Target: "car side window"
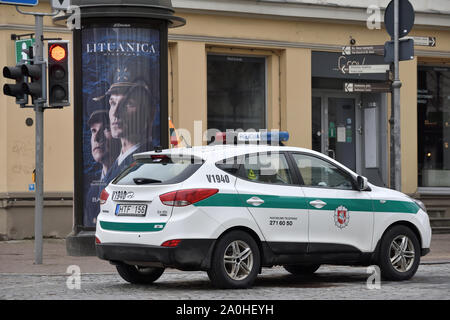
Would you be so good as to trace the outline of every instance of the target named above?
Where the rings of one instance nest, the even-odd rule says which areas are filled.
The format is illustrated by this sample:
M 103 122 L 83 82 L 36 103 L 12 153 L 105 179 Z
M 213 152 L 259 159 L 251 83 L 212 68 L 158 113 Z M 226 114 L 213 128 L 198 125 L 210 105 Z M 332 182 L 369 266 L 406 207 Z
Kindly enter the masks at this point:
M 328 162 L 313 156 L 293 153 L 292 155 L 302 177 L 304 186 L 316 187 L 333 188 L 349 190 L 353 189 L 352 178 L 334 165 Z
M 258 154 L 254 154 L 246 156 L 239 172 L 239 177 L 255 182 L 273 184 L 292 184 L 293 182 L 288 163 L 284 154 L 276 153 L 262 153 Z

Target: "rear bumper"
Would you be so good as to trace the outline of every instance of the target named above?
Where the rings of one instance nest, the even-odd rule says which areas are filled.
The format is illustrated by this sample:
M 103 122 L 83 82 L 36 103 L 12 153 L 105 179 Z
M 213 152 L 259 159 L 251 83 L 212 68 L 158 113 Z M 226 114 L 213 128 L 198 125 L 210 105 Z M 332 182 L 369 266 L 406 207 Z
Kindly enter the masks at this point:
M 186 271 L 201 270 L 207 270 L 210 265 L 210 259 L 214 243 L 214 239 L 183 239 L 177 247 L 171 248 L 158 246 L 118 243 L 114 243 L 96 244 L 96 254 L 101 259 L 113 262 L 132 262 L 137 264 L 140 262 L 149 262 L 160 263 L 165 267 L 171 267 Z
M 430 248 L 422 248 L 421 251 L 421 256 L 424 256 L 428 254 L 429 252 L 430 254 Z

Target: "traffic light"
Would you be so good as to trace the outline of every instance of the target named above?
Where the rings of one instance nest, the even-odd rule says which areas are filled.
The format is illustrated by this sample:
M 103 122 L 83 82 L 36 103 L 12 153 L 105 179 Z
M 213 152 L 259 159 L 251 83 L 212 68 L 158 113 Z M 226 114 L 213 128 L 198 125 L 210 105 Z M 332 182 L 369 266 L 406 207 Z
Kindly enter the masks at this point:
M 22 105 L 26 105 L 28 102 L 28 97 L 24 90 L 23 86 L 27 81 L 27 77 L 23 74 L 22 67 L 25 64 L 18 64 L 10 67 L 6 66 L 3 68 L 3 76 L 9 79 L 13 79 L 17 82 L 14 84 L 5 84 L 3 87 L 3 92 L 5 95 L 12 96 L 16 98 L 16 103 Z
M 68 41 L 49 41 L 48 46 L 48 75 L 49 97 L 49 107 L 61 107 L 70 105 L 69 88 L 69 75 L 68 52 Z
M 22 67 L 22 72 L 26 77 L 30 77 L 30 82 L 22 84 L 23 89 L 26 94 L 31 95 L 33 99 L 39 99 L 44 97 L 43 92 L 45 89 L 43 82 L 43 68 L 44 64 L 29 65 L 25 64 Z

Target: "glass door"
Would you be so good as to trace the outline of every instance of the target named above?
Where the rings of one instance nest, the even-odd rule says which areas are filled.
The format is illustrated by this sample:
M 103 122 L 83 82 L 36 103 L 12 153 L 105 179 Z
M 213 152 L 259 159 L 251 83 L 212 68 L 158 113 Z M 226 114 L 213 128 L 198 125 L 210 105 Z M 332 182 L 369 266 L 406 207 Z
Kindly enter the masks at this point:
M 355 119 L 355 98 L 344 98 L 328 97 L 328 117 L 327 121 L 328 125 L 328 152 L 333 158 L 354 171 L 356 171 L 356 154 Z
M 321 94 L 313 97 L 312 102 L 312 149 L 325 154 L 333 158 L 354 171 L 358 170 L 360 157 L 358 156 L 360 139 L 358 133 L 358 127 L 361 132 L 359 110 L 356 106 L 360 99 L 358 96 L 346 95 L 337 94 Z
M 380 186 L 386 186 L 387 176 L 387 97 L 377 93 L 373 94 L 352 94 L 321 90 L 314 93 L 312 100 L 312 149 L 327 155 L 356 172 L 368 178 L 371 183 Z

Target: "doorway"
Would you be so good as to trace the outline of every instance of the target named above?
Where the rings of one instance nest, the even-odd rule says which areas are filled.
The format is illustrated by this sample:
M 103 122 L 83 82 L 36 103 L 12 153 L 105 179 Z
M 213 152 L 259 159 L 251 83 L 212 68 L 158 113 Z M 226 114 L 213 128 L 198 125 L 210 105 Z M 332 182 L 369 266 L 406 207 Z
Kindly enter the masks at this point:
M 386 103 L 380 94 L 354 94 L 321 90 L 313 93 L 312 102 L 312 146 L 313 150 L 323 153 L 341 163 L 350 169 L 368 178 L 371 183 L 380 186 L 387 186 L 387 165 L 386 124 L 383 120 L 386 116 Z
M 360 109 L 356 107 L 360 102 L 360 95 L 345 95 L 338 93 L 326 94 L 313 95 L 312 112 L 313 144 L 313 149 L 328 155 L 352 170 L 357 171 L 360 161 L 360 138 L 356 133 L 357 129 L 361 130 L 360 119 Z

